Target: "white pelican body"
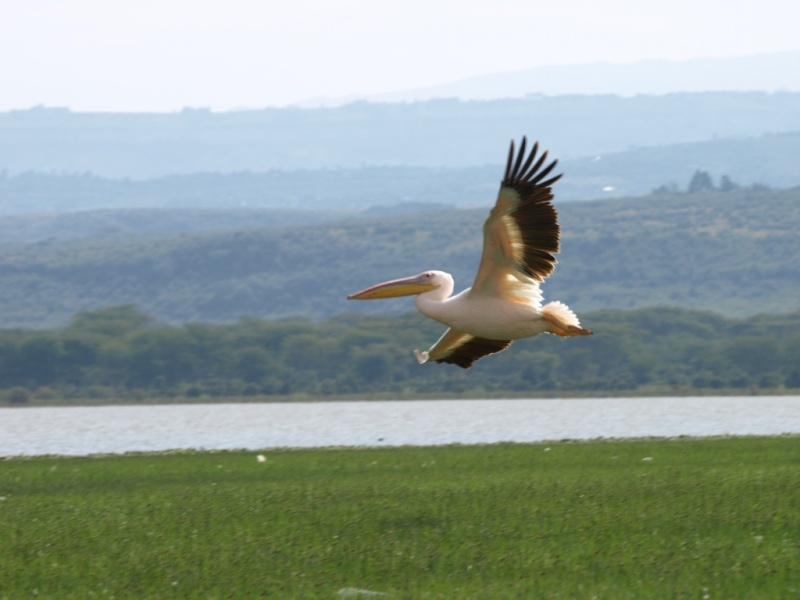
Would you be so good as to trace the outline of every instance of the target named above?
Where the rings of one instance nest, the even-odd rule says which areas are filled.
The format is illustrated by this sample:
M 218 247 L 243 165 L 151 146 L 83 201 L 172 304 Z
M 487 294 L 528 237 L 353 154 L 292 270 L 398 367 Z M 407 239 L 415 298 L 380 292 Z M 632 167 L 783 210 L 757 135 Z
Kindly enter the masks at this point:
M 441 271 L 427 271 L 415 276 L 379 284 L 347 297 L 351 299 L 375 299 L 415 294 L 415 306 L 424 315 L 449 327 L 443 336 L 426 352 L 414 351 L 419 362 L 446 362 L 469 368 L 476 359 L 506 349 L 513 340 L 549 333 L 562 336 L 591 335 L 591 330 L 581 328 L 578 318 L 566 305 L 556 301 L 543 306 L 539 284 L 554 271 L 556 260 L 552 254 L 558 252 L 560 232 L 550 187 L 561 175 L 542 181 L 556 165 L 555 161 L 540 171 L 547 156 L 546 152 L 533 164 L 539 144 L 535 144 L 526 160 L 524 137 L 519 152 L 514 162 L 514 145 L 512 140 L 506 171 L 496 203 L 484 225 L 484 241 L 482 258 L 473 286 L 452 297 L 454 282 L 450 275 Z
M 418 294 L 414 303 L 421 314 L 459 331 L 468 332 L 474 336 L 497 340 L 512 340 L 530 337 L 546 332 L 548 326 L 542 315 L 542 307 L 518 302 L 501 302 L 495 297 L 472 293 L 471 287 L 452 297 L 437 298 L 435 292 L 446 288 L 441 287 L 434 291 Z M 434 282 L 448 274 L 432 270 Z

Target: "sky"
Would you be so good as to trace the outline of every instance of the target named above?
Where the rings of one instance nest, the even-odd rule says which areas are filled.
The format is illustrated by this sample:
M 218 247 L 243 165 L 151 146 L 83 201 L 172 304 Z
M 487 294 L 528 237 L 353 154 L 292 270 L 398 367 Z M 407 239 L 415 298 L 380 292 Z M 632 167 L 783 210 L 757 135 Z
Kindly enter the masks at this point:
M 322 98 L 379 94 L 448 83 L 471 76 L 555 65 L 607 62 L 623 63 L 649 59 L 676 60 L 744 55 L 800 49 L 800 3 L 795 0 L 603 0 L 370 0 L 24 0 L 0 0 L 0 111 L 38 106 L 67 107 L 76 111 L 134 112 L 173 112 L 189 107 L 220 111 L 281 106 Z

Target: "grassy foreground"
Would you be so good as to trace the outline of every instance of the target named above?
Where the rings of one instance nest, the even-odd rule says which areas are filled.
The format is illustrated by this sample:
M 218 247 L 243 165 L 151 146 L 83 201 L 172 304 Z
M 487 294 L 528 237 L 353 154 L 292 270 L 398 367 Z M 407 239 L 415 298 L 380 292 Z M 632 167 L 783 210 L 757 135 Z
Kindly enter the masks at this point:
M 345 598 L 800 598 L 800 441 L 797 437 L 665 440 L 414 448 L 301 450 L 258 452 L 197 453 L 76 458 L 13 459 L 0 462 L 0 598 Z

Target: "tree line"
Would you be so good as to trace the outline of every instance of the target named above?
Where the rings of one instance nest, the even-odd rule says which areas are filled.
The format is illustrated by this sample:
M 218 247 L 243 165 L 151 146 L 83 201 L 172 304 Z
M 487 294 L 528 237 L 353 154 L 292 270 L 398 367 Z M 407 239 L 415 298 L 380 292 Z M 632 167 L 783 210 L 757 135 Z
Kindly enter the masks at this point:
M 451 365 L 417 365 L 410 351 L 432 345 L 443 328 L 413 312 L 395 316 L 345 314 L 319 323 L 304 319 L 266 320 L 250 317 L 228 324 L 190 323 L 178 326 L 159 323 L 130 304 L 77 313 L 65 327 L 50 330 L 0 329 L 0 388 L 7 402 L 20 404 L 35 400 L 68 402 L 99 397 L 110 402 L 161 398 L 286 397 L 329 397 L 342 395 L 420 397 L 525 394 L 535 395 L 643 393 L 683 394 L 728 391 L 751 393 L 758 391 L 781 392 L 800 389 L 800 312 L 732 319 L 708 312 L 671 308 L 596 311 L 583 316 L 583 323 L 596 331 L 592 338 L 566 340 L 549 336 L 515 342 L 507 352 L 483 359 L 467 372 Z

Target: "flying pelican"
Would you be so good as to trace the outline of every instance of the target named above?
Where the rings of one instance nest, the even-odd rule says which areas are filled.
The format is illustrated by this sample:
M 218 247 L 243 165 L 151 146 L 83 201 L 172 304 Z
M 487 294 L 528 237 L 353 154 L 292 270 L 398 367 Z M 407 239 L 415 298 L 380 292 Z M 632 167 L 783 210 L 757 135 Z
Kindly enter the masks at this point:
M 478 359 L 505 349 L 515 340 L 548 333 L 564 336 L 592 335 L 592 331 L 582 328 L 576 314 L 562 302 L 554 301 L 543 306 L 540 285 L 554 270 L 557 261 L 553 255 L 559 251 L 560 230 L 552 200 L 551 185 L 560 178 L 560 174 L 546 179 L 556 165 L 557 160 L 542 168 L 547 158 L 546 150 L 537 161 L 538 141 L 526 157 L 524 136 L 515 160 L 514 141 L 511 142 L 505 173 L 495 205 L 483 226 L 483 251 L 477 275 L 472 286 L 452 297 L 455 282 L 450 274 L 433 269 L 414 276 L 381 283 L 351 295 L 347 299 L 365 300 L 414 295 L 416 307 L 423 315 L 450 327 L 428 351 L 413 350 L 420 365 L 431 360 L 468 368 Z

